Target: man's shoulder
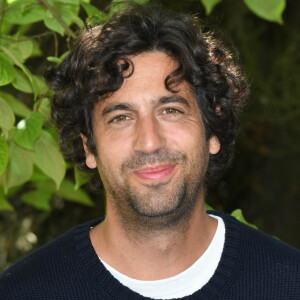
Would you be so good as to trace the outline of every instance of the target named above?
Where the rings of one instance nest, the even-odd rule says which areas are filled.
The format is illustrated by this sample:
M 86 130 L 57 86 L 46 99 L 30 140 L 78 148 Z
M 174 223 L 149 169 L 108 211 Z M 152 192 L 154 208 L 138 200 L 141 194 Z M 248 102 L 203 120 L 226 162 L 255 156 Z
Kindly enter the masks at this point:
M 71 278 L 76 271 L 78 251 L 77 252 L 76 237 L 80 239 L 80 233 L 88 233 L 88 228 L 99 221 L 95 220 L 76 226 L 64 234 L 47 244 L 29 254 L 12 265 L 0 275 L 0 296 L 4 295 L 10 291 L 17 294 L 19 290 L 27 289 L 28 291 L 31 288 L 36 291 L 37 287 L 44 288 L 50 284 L 54 285 L 61 284 L 62 279 Z M 86 239 L 85 243 L 91 242 L 87 239 Z M 21 296 L 21 299 L 26 299 Z
M 258 229 L 252 227 L 239 221 L 235 218 L 227 214 L 220 212 L 212 212 L 221 217 L 224 221 L 226 229 L 228 229 L 227 236 L 232 230 L 237 229 L 237 232 L 240 236 L 241 248 L 249 254 L 252 253 L 256 256 L 261 254 L 261 255 L 265 256 L 269 254 L 273 255 L 278 258 L 285 259 L 293 259 L 300 264 L 300 250 L 297 249 L 280 240 L 277 238 L 265 233 Z
M 300 299 L 300 251 L 274 237 L 240 222 L 231 216 L 217 213 L 224 221 L 226 229 L 226 255 L 227 264 L 234 261 L 234 274 L 231 278 L 231 283 L 226 291 L 228 298 L 233 299 L 238 290 L 245 295 L 252 295 L 252 299 L 258 299 L 257 295 L 265 299 Z M 230 243 L 234 238 L 236 243 Z
M 239 241 L 238 246 L 234 252 L 237 258 L 236 271 L 235 269 L 236 276 L 233 285 L 233 290 L 239 289 L 251 286 L 250 283 L 264 294 L 277 294 L 279 299 L 298 299 L 295 295 L 300 296 L 300 251 L 278 239 L 259 230 L 242 223 L 231 216 L 221 214 L 225 224 L 227 237 L 234 233 Z M 251 289 L 246 292 L 251 295 Z M 290 298 L 284 298 L 287 294 Z M 282 298 L 278 296 L 282 294 Z
M 292 265 L 296 264 L 296 266 L 300 267 L 300 251 L 294 247 L 282 241 L 276 237 L 269 235 L 258 229 L 252 227 L 241 222 L 237 221 L 241 229 L 242 245 L 244 249 L 248 249 L 247 253 L 252 253 L 256 255 L 256 256 L 273 257 L 277 262 L 281 261 L 285 261 L 292 264 Z

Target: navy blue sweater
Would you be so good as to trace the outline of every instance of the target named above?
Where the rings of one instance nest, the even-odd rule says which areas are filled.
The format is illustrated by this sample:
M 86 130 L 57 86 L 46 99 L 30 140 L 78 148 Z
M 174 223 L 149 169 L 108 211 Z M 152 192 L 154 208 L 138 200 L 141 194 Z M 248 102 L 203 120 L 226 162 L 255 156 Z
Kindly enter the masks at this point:
M 34 300 L 53 299 L 86 299 L 90 300 L 97 299 L 149 299 L 132 291 L 118 282 L 105 268 L 100 261 L 92 246 L 89 236 L 90 227 L 95 225 L 102 220 L 96 220 L 78 226 L 47 245 L 35 251 L 13 265 L 0 275 L 0 299 L 6 300 L 13 299 L 29 299 Z M 268 299 L 275 300 L 293 300 L 300 299 L 300 251 L 293 248 L 259 231 L 242 224 L 232 217 L 221 213 L 215 213 L 223 218 L 226 228 L 225 245 L 220 262 L 214 275 L 204 287 L 192 295 L 180 299 L 200 299 L 245 300 L 249 299 L 262 300 Z

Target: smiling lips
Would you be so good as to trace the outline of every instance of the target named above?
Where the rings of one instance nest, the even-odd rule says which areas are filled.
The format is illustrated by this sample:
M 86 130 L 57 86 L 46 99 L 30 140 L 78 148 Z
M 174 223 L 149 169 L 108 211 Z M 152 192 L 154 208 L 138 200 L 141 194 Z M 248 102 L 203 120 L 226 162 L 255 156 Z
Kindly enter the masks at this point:
M 161 180 L 166 178 L 172 173 L 175 168 L 176 165 L 158 165 L 160 166 L 151 167 L 147 167 L 140 170 L 134 172 L 135 175 L 140 178 L 144 180 L 156 181 Z

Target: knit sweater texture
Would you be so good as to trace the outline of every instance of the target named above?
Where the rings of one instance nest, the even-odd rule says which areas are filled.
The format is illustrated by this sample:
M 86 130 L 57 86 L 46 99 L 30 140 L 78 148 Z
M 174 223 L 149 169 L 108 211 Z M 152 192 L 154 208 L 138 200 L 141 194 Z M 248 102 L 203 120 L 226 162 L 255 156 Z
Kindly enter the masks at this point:
M 102 219 L 98 219 L 78 226 L 55 240 L 30 254 L 13 265 L 0 275 L 0 300 L 18 299 L 51 300 L 103 299 L 108 300 L 119 299 L 137 300 L 148 299 L 132 291 L 118 282 L 101 263 L 90 241 L 89 232 L 91 226 L 96 226 Z M 300 300 L 300 251 L 276 239 L 246 225 L 241 223 L 231 216 L 222 213 L 210 212 L 223 218 L 226 228 L 225 243 L 221 259 L 213 276 L 205 286 L 192 295 L 180 299 L 187 300 L 191 299 L 254 300 Z

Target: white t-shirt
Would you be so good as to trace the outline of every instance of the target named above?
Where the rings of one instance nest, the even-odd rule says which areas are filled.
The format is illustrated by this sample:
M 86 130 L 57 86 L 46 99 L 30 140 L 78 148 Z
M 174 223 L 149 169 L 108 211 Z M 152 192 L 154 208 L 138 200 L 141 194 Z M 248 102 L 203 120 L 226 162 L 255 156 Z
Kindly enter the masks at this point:
M 190 295 L 203 287 L 213 275 L 221 258 L 225 240 L 225 226 L 223 220 L 219 216 L 209 215 L 218 220 L 218 225 L 214 236 L 209 246 L 203 254 L 194 264 L 184 271 L 172 277 L 160 280 L 146 281 L 134 279 L 127 276 L 119 272 L 107 264 L 99 257 L 101 261 L 108 271 L 120 282 L 132 290 L 146 297 L 149 297 L 155 299 L 166 299 L 179 298 Z

